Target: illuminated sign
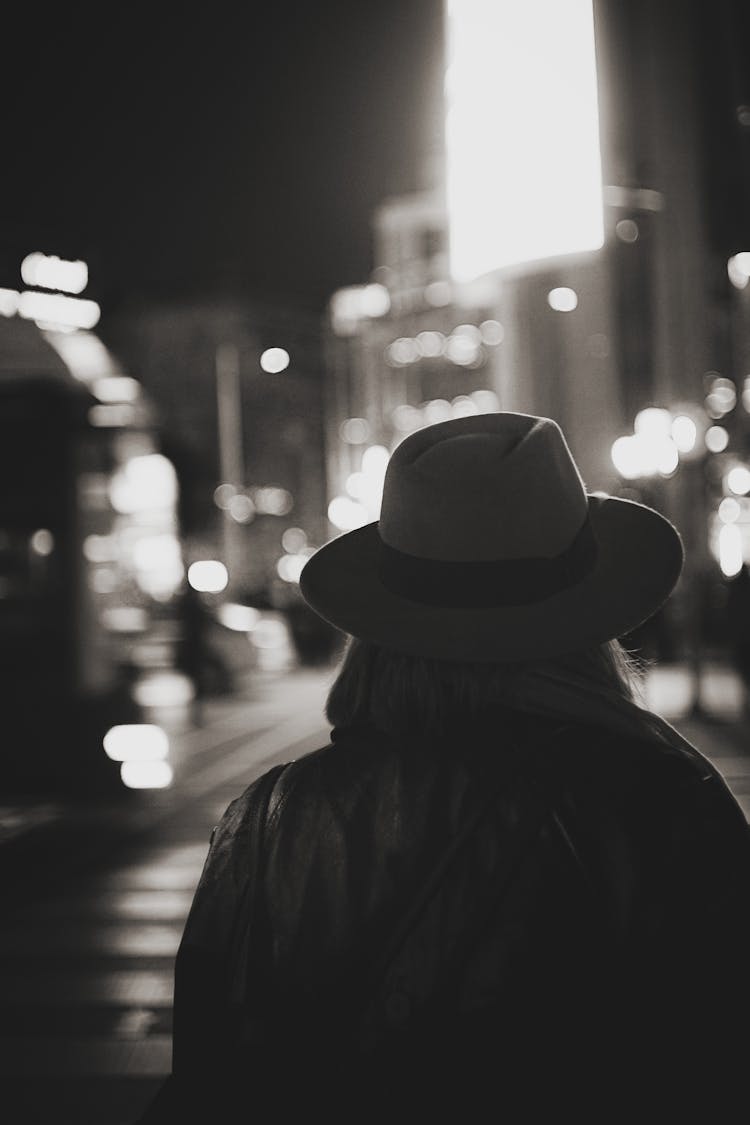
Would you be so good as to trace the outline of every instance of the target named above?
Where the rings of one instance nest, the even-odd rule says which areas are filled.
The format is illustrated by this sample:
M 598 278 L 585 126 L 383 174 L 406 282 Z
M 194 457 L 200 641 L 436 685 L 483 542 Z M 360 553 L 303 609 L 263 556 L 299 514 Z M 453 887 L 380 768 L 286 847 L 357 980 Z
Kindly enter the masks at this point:
M 596 249 L 604 243 L 596 62 L 591 0 L 446 0 L 447 68 L 445 80 L 447 181 L 450 271 L 456 282 L 469 282 L 482 274 L 518 263 Z

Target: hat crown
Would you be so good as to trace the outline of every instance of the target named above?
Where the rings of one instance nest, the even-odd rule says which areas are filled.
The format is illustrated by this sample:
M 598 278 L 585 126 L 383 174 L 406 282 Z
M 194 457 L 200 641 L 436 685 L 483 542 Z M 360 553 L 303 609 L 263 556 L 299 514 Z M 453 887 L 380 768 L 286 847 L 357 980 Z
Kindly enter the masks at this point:
M 555 557 L 567 549 L 586 519 L 589 505 L 586 490 L 560 427 L 551 419 L 505 412 L 449 420 L 412 433 L 394 449 L 385 477 L 379 527 L 381 539 L 393 549 L 421 558 L 450 561 L 472 561 Z

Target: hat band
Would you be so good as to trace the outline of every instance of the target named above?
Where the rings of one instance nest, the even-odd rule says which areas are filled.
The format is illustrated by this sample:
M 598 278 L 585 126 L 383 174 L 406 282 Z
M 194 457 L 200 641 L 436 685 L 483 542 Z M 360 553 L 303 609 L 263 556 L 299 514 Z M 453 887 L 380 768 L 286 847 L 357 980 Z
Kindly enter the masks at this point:
M 473 608 L 526 605 L 541 601 L 578 583 L 592 570 L 596 560 L 597 544 L 589 516 L 567 549 L 557 556 L 482 561 L 452 561 L 421 558 L 401 552 L 381 540 L 378 567 L 379 579 L 390 592 L 416 602 L 447 608 Z

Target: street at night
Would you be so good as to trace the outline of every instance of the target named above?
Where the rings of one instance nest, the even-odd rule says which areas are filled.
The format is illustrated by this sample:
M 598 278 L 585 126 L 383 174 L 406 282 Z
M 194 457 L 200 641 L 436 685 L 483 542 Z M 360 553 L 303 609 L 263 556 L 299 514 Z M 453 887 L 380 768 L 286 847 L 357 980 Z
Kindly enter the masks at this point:
M 42 853 L 31 839 L 6 840 L 2 863 L 7 885 L 1 932 L 3 1121 L 53 1121 L 97 1125 L 133 1121 L 170 1069 L 174 958 L 213 827 L 229 803 L 264 769 L 326 744 L 329 733 L 322 711 L 331 671 L 327 669 L 268 674 L 236 698 L 209 703 L 204 727 L 183 726 L 173 739 L 177 765 L 175 785 L 165 792 L 147 794 L 137 808 L 62 809 L 54 825 L 47 828 Z M 72 875 L 65 855 L 74 846 L 77 859 Z M 14 877 L 13 864 L 23 865 L 23 887 Z M 100 830 L 108 818 L 106 837 Z
M 332 668 L 268 673 L 235 698 L 210 702 L 204 727 L 196 728 L 175 715 L 181 734 L 174 739 L 179 769 L 174 787 L 144 800 L 136 815 L 112 808 L 87 819 L 85 810 L 68 811 L 77 823 L 58 822 L 34 863 L 43 881 L 9 889 L 0 936 L 3 1102 L 7 1124 L 56 1121 L 88 1125 L 127 1125 L 145 1106 L 170 1070 L 174 957 L 207 851 L 211 830 L 227 806 L 261 770 L 324 746 L 331 732 L 322 714 Z M 737 677 L 726 666 L 706 670 L 703 687 L 704 715 L 690 714 L 692 686 L 687 668 L 674 666 L 655 671 L 646 681 L 647 697 L 712 759 L 750 817 L 750 751 L 744 725 L 736 720 L 742 705 Z M 78 858 L 75 875 L 66 872 L 65 851 L 79 834 L 88 835 L 89 855 Z M 97 855 L 97 827 L 106 816 L 114 819 L 105 854 Z M 11 862 L 21 862 L 28 839 Z M 13 876 L 6 858 L 5 879 Z M 54 864 L 54 879 L 43 867 Z
M 744 1068 L 750 956 L 750 10 L 742 0 L 392 0 L 374 6 L 327 0 L 310 6 L 252 4 L 142 23 L 123 8 L 95 27 L 83 10 L 20 13 L 5 82 L 4 189 L 0 231 L 0 891 L 0 1122 L 4 1125 L 155 1125 L 211 1121 L 252 1058 L 287 1058 L 315 1084 L 330 1066 L 321 1019 L 372 1092 L 397 1061 L 417 1098 L 478 1086 L 490 1071 L 519 1084 L 524 1121 L 537 1068 L 572 1086 L 554 1110 L 565 1121 L 606 1071 L 603 1125 L 634 1069 L 685 1099 L 710 1050 Z M 240 887 L 262 900 L 257 926 L 234 921 Z M 641 1069 L 627 1052 L 597 1053 L 635 1025 Z M 296 1109 L 338 1125 L 323 1090 Z M 186 1002 L 174 1012 L 174 972 L 182 937 Z M 706 949 L 719 985 L 692 970 Z M 664 1065 L 664 1043 L 682 1043 L 672 1069 Z

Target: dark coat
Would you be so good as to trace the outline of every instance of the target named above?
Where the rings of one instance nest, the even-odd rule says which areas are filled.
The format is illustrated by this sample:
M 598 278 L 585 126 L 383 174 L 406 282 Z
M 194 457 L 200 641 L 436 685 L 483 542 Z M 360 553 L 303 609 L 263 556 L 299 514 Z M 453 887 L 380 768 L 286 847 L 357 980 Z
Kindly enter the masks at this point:
M 278 1112 L 324 1107 L 330 1118 L 357 1121 L 402 1107 L 404 1120 L 429 1120 L 448 1105 L 536 1105 L 546 1098 L 579 1114 L 615 1097 L 599 1120 L 633 1119 L 643 1097 L 692 1100 L 731 1088 L 726 1076 L 747 1059 L 750 939 L 750 845 L 745 817 L 718 772 L 700 755 L 586 726 L 497 711 L 491 721 L 435 739 L 390 739 L 370 728 L 335 730 L 330 745 L 285 767 L 276 781 L 264 836 L 264 872 L 253 908 L 247 962 L 232 1020 L 227 1020 L 228 964 L 235 907 L 248 878 L 247 827 L 259 781 L 230 806 L 215 834 L 177 959 L 173 1071 L 196 1099 L 201 1086 L 214 1106 L 220 1089 L 250 1088 Z M 384 966 L 382 956 L 415 899 L 422 903 Z M 437 862 L 450 854 L 428 894 Z M 171 1120 L 164 1112 L 143 1121 Z M 410 1098 L 421 1115 L 409 1117 Z

